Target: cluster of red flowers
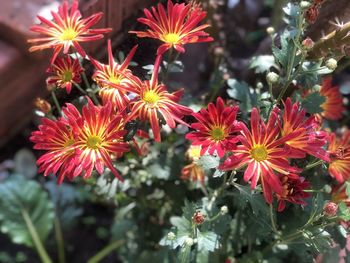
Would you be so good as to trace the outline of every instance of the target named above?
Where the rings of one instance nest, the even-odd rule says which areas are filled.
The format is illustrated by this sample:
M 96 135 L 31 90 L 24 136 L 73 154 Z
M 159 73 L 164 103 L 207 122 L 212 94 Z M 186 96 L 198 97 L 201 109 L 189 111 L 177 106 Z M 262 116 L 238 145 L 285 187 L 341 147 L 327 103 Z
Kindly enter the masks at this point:
M 264 197 L 268 203 L 272 203 L 274 192 L 279 202 L 278 211 L 284 210 L 285 201 L 300 204 L 305 204 L 303 199 L 309 196 L 304 190 L 309 187 L 309 183 L 298 174 L 303 170 L 291 165 L 291 158 L 305 158 L 307 153 L 325 161 L 329 161 L 329 153 L 323 148 L 327 142 L 327 133 L 320 131 L 320 126 L 316 116 L 307 117 L 305 112 L 297 102 L 293 104 L 289 98 L 284 103 L 284 112 L 277 108 L 273 109 L 267 122 L 263 122 L 257 109 L 253 108 L 251 115 L 250 129 L 242 122 L 236 120 L 238 108 L 230 106 L 225 107 L 222 99 L 218 98 L 216 104 L 208 104 L 208 110 L 203 109 L 198 113 L 192 114 L 198 121 L 190 126 L 196 131 L 190 132 L 186 137 L 194 144 L 202 147 L 201 154 L 216 154 L 220 157 L 230 154 L 219 168 L 223 170 L 231 170 L 240 169 L 245 167 L 244 180 L 250 183 L 254 190 L 260 180 L 262 185 Z
M 95 105 L 88 97 L 88 104 L 84 106 L 81 114 L 73 104 L 67 104 L 62 110 L 62 117 L 55 119 L 43 118 L 39 130 L 32 133 L 31 140 L 35 143 L 34 148 L 47 151 L 38 161 L 39 169 L 46 176 L 52 173 L 60 175 L 57 182 L 61 183 L 65 177 L 72 179 L 78 176 L 90 177 L 94 169 L 101 174 L 107 166 L 121 181 L 121 177 L 113 165 L 112 159 L 120 157 L 129 149 L 129 144 L 123 139 L 126 133 L 125 126 L 129 121 L 136 119 L 149 122 L 156 142 L 161 142 L 160 125 L 163 120 L 171 128 L 175 128 L 176 123 L 186 124 L 182 119 L 184 115 L 192 114 L 192 110 L 178 103 L 182 96 L 183 90 L 170 93 L 165 85 L 158 80 L 158 74 L 161 66 L 162 56 L 166 50 L 173 48 L 180 52 L 184 52 L 184 44 L 208 41 L 213 40 L 202 30 L 210 26 L 206 24 L 198 25 L 207 15 L 199 6 L 191 4 L 174 4 L 169 0 L 167 4 L 167 10 L 159 3 L 158 9 L 152 8 L 152 13 L 145 8 L 144 12 L 146 17 L 138 20 L 150 27 L 146 32 L 134 32 L 140 37 L 147 37 L 156 38 L 165 43 L 159 47 L 151 80 L 142 80 L 135 76 L 128 67 L 136 51 L 137 45 L 132 49 L 124 61 L 120 64 L 114 60 L 112 52 L 111 41 L 108 41 L 108 64 L 103 64 L 89 56 L 89 60 L 95 65 L 95 72 L 92 78 L 100 88 L 99 94 L 103 105 Z M 78 58 L 71 58 L 74 49 L 85 59 L 86 51 L 81 47 L 80 42 L 94 41 L 103 38 L 103 34 L 110 32 L 110 28 L 98 29 L 91 29 L 92 26 L 98 23 L 103 14 L 98 13 L 84 19 L 78 9 L 78 1 L 74 0 L 70 8 L 67 0 L 59 7 L 58 12 L 51 12 L 54 20 L 50 21 L 38 15 L 41 25 L 32 26 L 31 30 L 46 36 L 41 38 L 29 39 L 29 43 L 46 43 L 31 47 L 30 51 L 53 49 L 53 54 L 48 72 L 52 74 L 47 80 L 47 85 L 66 89 L 69 94 L 73 85 L 82 90 L 79 85 L 83 71 Z M 62 50 L 64 55 L 59 56 Z

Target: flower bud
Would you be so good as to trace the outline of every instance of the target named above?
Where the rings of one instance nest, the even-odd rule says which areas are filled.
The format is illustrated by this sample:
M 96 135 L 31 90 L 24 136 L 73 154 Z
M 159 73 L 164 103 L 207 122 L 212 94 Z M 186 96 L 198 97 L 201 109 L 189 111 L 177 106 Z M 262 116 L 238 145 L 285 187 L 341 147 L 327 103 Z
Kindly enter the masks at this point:
M 309 50 L 313 48 L 314 46 L 314 41 L 310 38 L 308 37 L 302 41 L 302 46 L 307 50 Z
M 332 187 L 330 185 L 326 184 L 323 188 L 324 191 L 329 194 L 330 193 L 332 192 Z
M 171 232 L 170 231 L 167 235 L 167 239 L 172 240 L 174 240 L 176 237 L 175 233 Z
M 337 214 L 338 206 L 336 203 L 332 202 L 328 202 L 324 205 L 323 212 L 324 214 L 329 217 L 335 216 Z
M 193 239 L 188 237 L 187 239 L 186 237 L 185 244 L 185 245 L 190 247 L 191 246 L 194 244 L 194 240 Z
M 195 224 L 199 225 L 203 223 L 204 223 L 205 219 L 205 217 L 200 211 L 196 211 L 193 216 L 192 219 L 193 220 Z
M 311 3 L 307 1 L 302 1 L 300 2 L 300 6 L 302 9 L 306 9 L 310 7 L 311 5 Z
M 260 90 L 264 88 L 262 87 L 264 87 L 262 82 L 258 82 L 256 86 L 258 90 L 259 88 Z
M 274 27 L 268 27 L 266 30 L 266 32 L 270 35 L 274 34 L 275 32 L 275 31 Z
M 49 102 L 41 98 L 37 97 L 34 102 L 35 107 L 42 112 L 46 114 L 50 113 L 51 111 L 51 106 Z
M 266 77 L 266 79 L 269 84 L 273 84 L 278 83 L 279 79 L 279 75 L 273 72 L 269 72 Z
M 220 210 L 221 215 L 224 215 L 228 213 L 228 207 L 226 206 L 222 206 Z
M 327 60 L 325 64 L 325 65 L 328 69 L 333 71 L 334 70 L 337 68 L 337 60 L 333 59 L 335 58 L 331 58 Z

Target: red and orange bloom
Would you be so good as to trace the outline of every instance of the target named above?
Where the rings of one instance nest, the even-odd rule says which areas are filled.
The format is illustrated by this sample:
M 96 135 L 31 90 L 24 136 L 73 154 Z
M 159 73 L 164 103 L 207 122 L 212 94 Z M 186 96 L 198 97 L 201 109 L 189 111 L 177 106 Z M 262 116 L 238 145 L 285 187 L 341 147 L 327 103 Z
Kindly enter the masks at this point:
M 350 207 L 350 199 L 347 194 L 346 192 L 346 188 L 347 188 L 345 184 L 344 183 L 336 185 L 332 188 L 331 197 L 332 202 L 336 203 L 337 204 L 343 202 L 349 207 Z
M 327 142 L 327 133 L 319 130 L 319 123 L 315 116 L 306 117 L 306 112 L 304 109 L 300 109 L 299 103 L 295 103 L 292 105 L 290 98 L 288 98 L 284 103 L 283 125 L 281 129 L 282 136 L 286 136 L 294 133 L 296 136 L 289 136 L 290 139 L 286 140 L 285 142 L 288 147 L 290 151 L 290 156 L 296 158 L 304 158 L 306 153 L 321 159 L 325 161 L 329 161 L 329 157 L 327 151 L 323 147 Z
M 79 169 L 84 172 L 84 178 L 90 177 L 93 170 L 95 168 L 99 174 L 103 174 L 105 166 L 109 168 L 112 172 L 119 180 L 123 180 L 119 173 L 114 167 L 112 161 L 112 156 L 121 157 L 123 153 L 129 151 L 128 143 L 123 142 L 123 137 L 126 132 L 124 129 L 124 121 L 121 115 L 113 113 L 112 105 L 110 104 L 100 107 L 93 104 L 89 98 L 88 100 L 88 104 L 83 107 L 81 115 L 78 111 L 72 104 L 68 104 L 66 108 L 63 109 L 63 114 L 67 117 L 67 121 L 73 128 L 76 134 L 74 146 L 80 150 L 78 157 L 79 161 Z
M 332 80 L 331 78 L 327 78 L 323 80 L 322 86 L 320 90 L 320 94 L 325 97 L 325 102 L 320 106 L 323 110 L 324 111 L 320 114 L 325 118 L 331 120 L 337 120 L 341 118 L 342 118 L 342 114 L 344 110 L 343 102 L 343 98 L 339 90 L 339 86 L 332 86 Z
M 103 16 L 102 12 L 94 14 L 86 18 L 82 19 L 82 15 L 78 9 L 78 1 L 74 0 L 69 11 L 68 1 L 65 0 L 62 5 L 58 7 L 58 12 L 51 12 L 53 18 L 52 22 L 41 16 L 37 16 L 42 25 L 36 25 L 31 27 L 31 31 L 45 35 L 48 37 L 37 38 L 28 40 L 29 43 L 34 43 L 47 42 L 32 47 L 28 50 L 31 52 L 50 48 L 54 48 L 53 56 L 51 60 L 52 64 L 62 49 L 65 55 L 69 52 L 70 47 L 74 47 L 83 58 L 87 55 L 79 43 L 80 42 L 88 42 L 97 40 L 103 38 L 103 34 L 111 31 L 112 30 L 107 28 L 101 29 L 89 29 L 94 25 L 98 23 Z
M 48 151 L 40 157 L 37 162 L 39 169 L 39 173 L 43 172 L 45 177 L 51 174 L 58 174 L 58 183 L 61 184 L 66 176 L 71 180 L 76 176 L 80 174 L 81 170 L 77 169 L 79 163 L 76 157 L 77 150 L 74 148 L 75 138 L 73 131 L 63 120 L 51 120 L 43 117 L 42 123 L 39 127 L 39 130 L 32 132 L 30 139 L 34 144 L 34 149 L 43 150 Z
M 210 26 L 208 24 L 198 25 L 205 17 L 206 13 L 198 6 L 191 4 L 173 4 L 171 0 L 168 0 L 167 5 L 167 12 L 162 4 L 158 4 L 157 9 L 152 7 L 151 11 L 144 9 L 145 18 L 139 18 L 138 21 L 148 26 L 150 28 L 146 31 L 132 31 L 129 33 L 136 33 L 138 37 L 147 37 L 161 40 L 164 44 L 159 47 L 157 53 L 158 55 L 162 54 L 169 49 L 173 47 L 177 51 L 182 53 L 185 52 L 183 45 L 190 43 L 206 42 L 213 41 L 213 38 L 209 37 L 209 34 L 203 31 L 206 28 Z
M 126 89 L 128 90 L 133 84 L 139 80 L 135 77 L 129 69 L 127 69 L 130 62 L 136 51 L 137 47 L 138 46 L 134 46 L 122 64 L 119 64 L 115 62 L 112 51 L 111 41 L 108 39 L 108 50 L 109 64 L 102 64 L 95 60 L 90 58 L 91 62 L 95 65 L 96 70 L 92 77 L 95 82 L 101 87 L 99 94 L 102 99 L 103 104 L 111 103 L 115 109 L 121 110 L 125 109 L 130 102 L 130 100 L 127 94 Z
M 228 150 L 232 150 L 237 142 L 237 124 L 236 117 L 239 109 L 237 106 L 233 107 L 229 106 L 225 107 L 223 100 L 219 97 L 216 102 L 216 106 L 212 103 L 208 104 L 208 109 L 202 109 L 197 113 L 191 114 L 199 121 L 190 126 L 197 131 L 186 134 L 186 139 L 191 140 L 193 145 L 201 145 L 201 156 L 207 152 L 212 155 L 216 152 L 219 157 L 223 157 Z
M 244 175 L 244 180 L 251 183 L 251 188 L 255 189 L 259 180 L 261 180 L 265 199 L 268 203 L 272 203 L 272 195 L 274 191 L 277 194 L 281 195 L 283 191 L 282 183 L 274 171 L 283 175 L 287 175 L 297 173 L 301 171 L 299 168 L 290 166 L 288 159 L 290 153 L 284 149 L 284 142 L 290 139 L 295 135 L 291 134 L 279 139 L 280 134 L 278 114 L 278 109 L 274 108 L 266 125 L 262 120 L 257 109 L 253 108 L 251 115 L 251 131 L 242 123 L 238 123 L 241 133 L 238 137 L 241 144 L 236 146 L 238 147 L 232 150 L 233 154 L 225 160 L 220 169 L 227 170 L 238 169 L 247 165 Z
M 173 129 L 176 125 L 176 122 L 187 125 L 182 119 L 183 116 L 191 114 L 192 110 L 178 103 L 182 96 L 184 90 L 180 90 L 173 93 L 169 93 L 164 85 L 158 82 L 158 73 L 162 56 L 157 56 L 154 67 L 154 69 L 151 80 L 147 80 L 139 84 L 138 88 L 129 90 L 137 95 L 132 103 L 129 119 L 133 119 L 138 118 L 143 121 L 148 120 L 150 121 L 152 131 L 156 142 L 161 142 L 159 119 L 159 114 L 163 117 L 168 126 Z
M 350 131 L 346 131 L 341 138 L 337 138 L 335 133 L 330 133 L 330 139 L 328 149 L 331 158 L 328 170 L 331 176 L 341 183 L 349 179 L 350 177 Z
M 190 146 L 186 153 L 187 158 L 192 162 L 181 169 L 181 179 L 186 180 L 197 181 L 203 183 L 205 178 L 205 172 L 202 167 L 197 164 L 197 162 L 199 159 L 201 155 L 201 147 L 199 146 Z
M 284 175 L 280 178 L 282 185 L 283 190 L 281 194 L 277 194 L 278 206 L 277 211 L 280 212 L 284 210 L 286 205 L 286 202 L 294 203 L 295 204 L 306 205 L 305 199 L 310 197 L 312 195 L 304 191 L 306 190 L 310 187 L 310 183 L 303 178 L 304 177 L 300 177 L 297 175 Z
M 48 68 L 47 72 L 55 75 L 48 77 L 46 81 L 48 86 L 54 85 L 59 88 L 65 88 L 68 94 L 71 92 L 72 86 L 74 84 L 79 84 L 81 81 L 81 73 L 85 70 L 81 66 L 78 59 L 72 59 L 69 55 L 61 58 L 57 58 L 53 64 Z

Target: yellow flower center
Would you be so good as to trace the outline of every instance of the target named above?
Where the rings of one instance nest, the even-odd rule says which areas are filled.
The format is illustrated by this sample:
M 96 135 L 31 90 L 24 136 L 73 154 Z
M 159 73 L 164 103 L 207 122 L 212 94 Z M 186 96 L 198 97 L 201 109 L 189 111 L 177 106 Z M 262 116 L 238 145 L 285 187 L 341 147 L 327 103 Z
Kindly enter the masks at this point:
M 164 36 L 165 42 L 172 44 L 173 44 L 177 43 L 180 39 L 180 36 L 177 34 L 173 33 L 169 33 Z
M 77 32 L 71 28 L 68 28 L 64 30 L 61 35 L 60 38 L 63 41 L 70 41 L 76 38 L 77 34 Z
M 88 147 L 92 149 L 96 149 L 100 148 L 102 140 L 99 136 L 93 135 L 92 135 L 88 137 L 86 142 Z
M 110 82 L 117 85 L 120 84 L 121 80 L 121 78 L 114 75 L 111 75 L 108 80 Z
M 66 70 L 66 72 L 65 70 L 61 76 L 63 82 L 70 82 L 72 80 L 73 76 L 73 72 L 68 70 Z
M 221 140 L 225 139 L 226 136 L 224 128 L 220 127 L 213 127 L 211 131 L 210 130 L 210 134 L 213 140 L 217 141 L 221 141 Z
M 158 102 L 160 98 L 160 97 L 157 93 L 152 90 L 151 90 L 144 92 L 143 101 L 144 101 L 149 104 L 154 104 Z
M 201 155 L 200 156 L 201 148 L 200 146 L 191 146 L 188 151 L 187 153 L 189 158 L 193 159 L 194 160 L 198 160 Z
M 74 139 L 68 138 L 63 145 L 64 148 L 71 146 L 73 143 L 74 145 L 75 140 L 74 142 Z
M 267 150 L 265 146 L 255 146 L 251 151 L 251 157 L 254 159 L 259 162 L 262 161 L 266 160 L 268 156 L 268 154 Z

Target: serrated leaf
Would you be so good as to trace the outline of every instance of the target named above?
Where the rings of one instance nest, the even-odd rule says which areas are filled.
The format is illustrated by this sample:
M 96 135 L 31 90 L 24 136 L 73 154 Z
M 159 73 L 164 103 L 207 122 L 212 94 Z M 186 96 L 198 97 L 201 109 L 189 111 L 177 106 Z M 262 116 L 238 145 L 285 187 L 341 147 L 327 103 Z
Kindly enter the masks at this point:
M 252 69 L 255 69 L 255 73 L 263 73 L 269 70 L 270 70 L 271 67 L 276 67 L 275 60 L 273 56 L 269 55 L 262 55 L 258 56 L 253 56 L 250 62 L 250 66 L 248 66 Z
M 308 113 L 313 114 L 319 113 L 323 112 L 323 109 L 321 107 L 321 106 L 326 100 L 326 98 L 319 93 L 317 91 L 306 96 L 304 100 L 302 102 L 302 107 L 305 108 Z
M 240 82 L 235 79 L 229 79 L 227 82 L 229 89 L 227 89 L 227 94 L 232 98 L 240 102 L 240 106 L 241 112 L 245 113 L 249 112 L 252 108 L 252 107 L 257 106 L 257 95 L 253 89 L 246 83 L 244 82 Z
M 0 212 L 1 232 L 8 234 L 14 243 L 21 244 L 31 247 L 33 247 L 33 242 L 23 217 L 23 211 L 26 211 L 31 219 L 33 224 L 35 227 L 41 240 L 45 241 L 53 226 L 54 211 L 54 207 L 47 194 L 38 183 L 26 179 L 22 176 L 17 176 L 0 185 Z
M 170 220 L 171 224 L 177 228 L 179 232 L 190 232 L 191 230 L 191 222 L 185 218 L 183 217 L 174 216 L 170 218 Z
M 214 251 L 215 249 L 219 248 L 218 235 L 215 233 L 211 231 L 203 232 L 199 232 L 201 231 L 197 230 L 197 240 L 198 250 Z
M 208 170 L 213 169 L 218 167 L 220 163 L 220 158 L 216 156 L 206 155 L 202 156 L 201 156 L 197 163 L 200 166 L 205 170 Z

